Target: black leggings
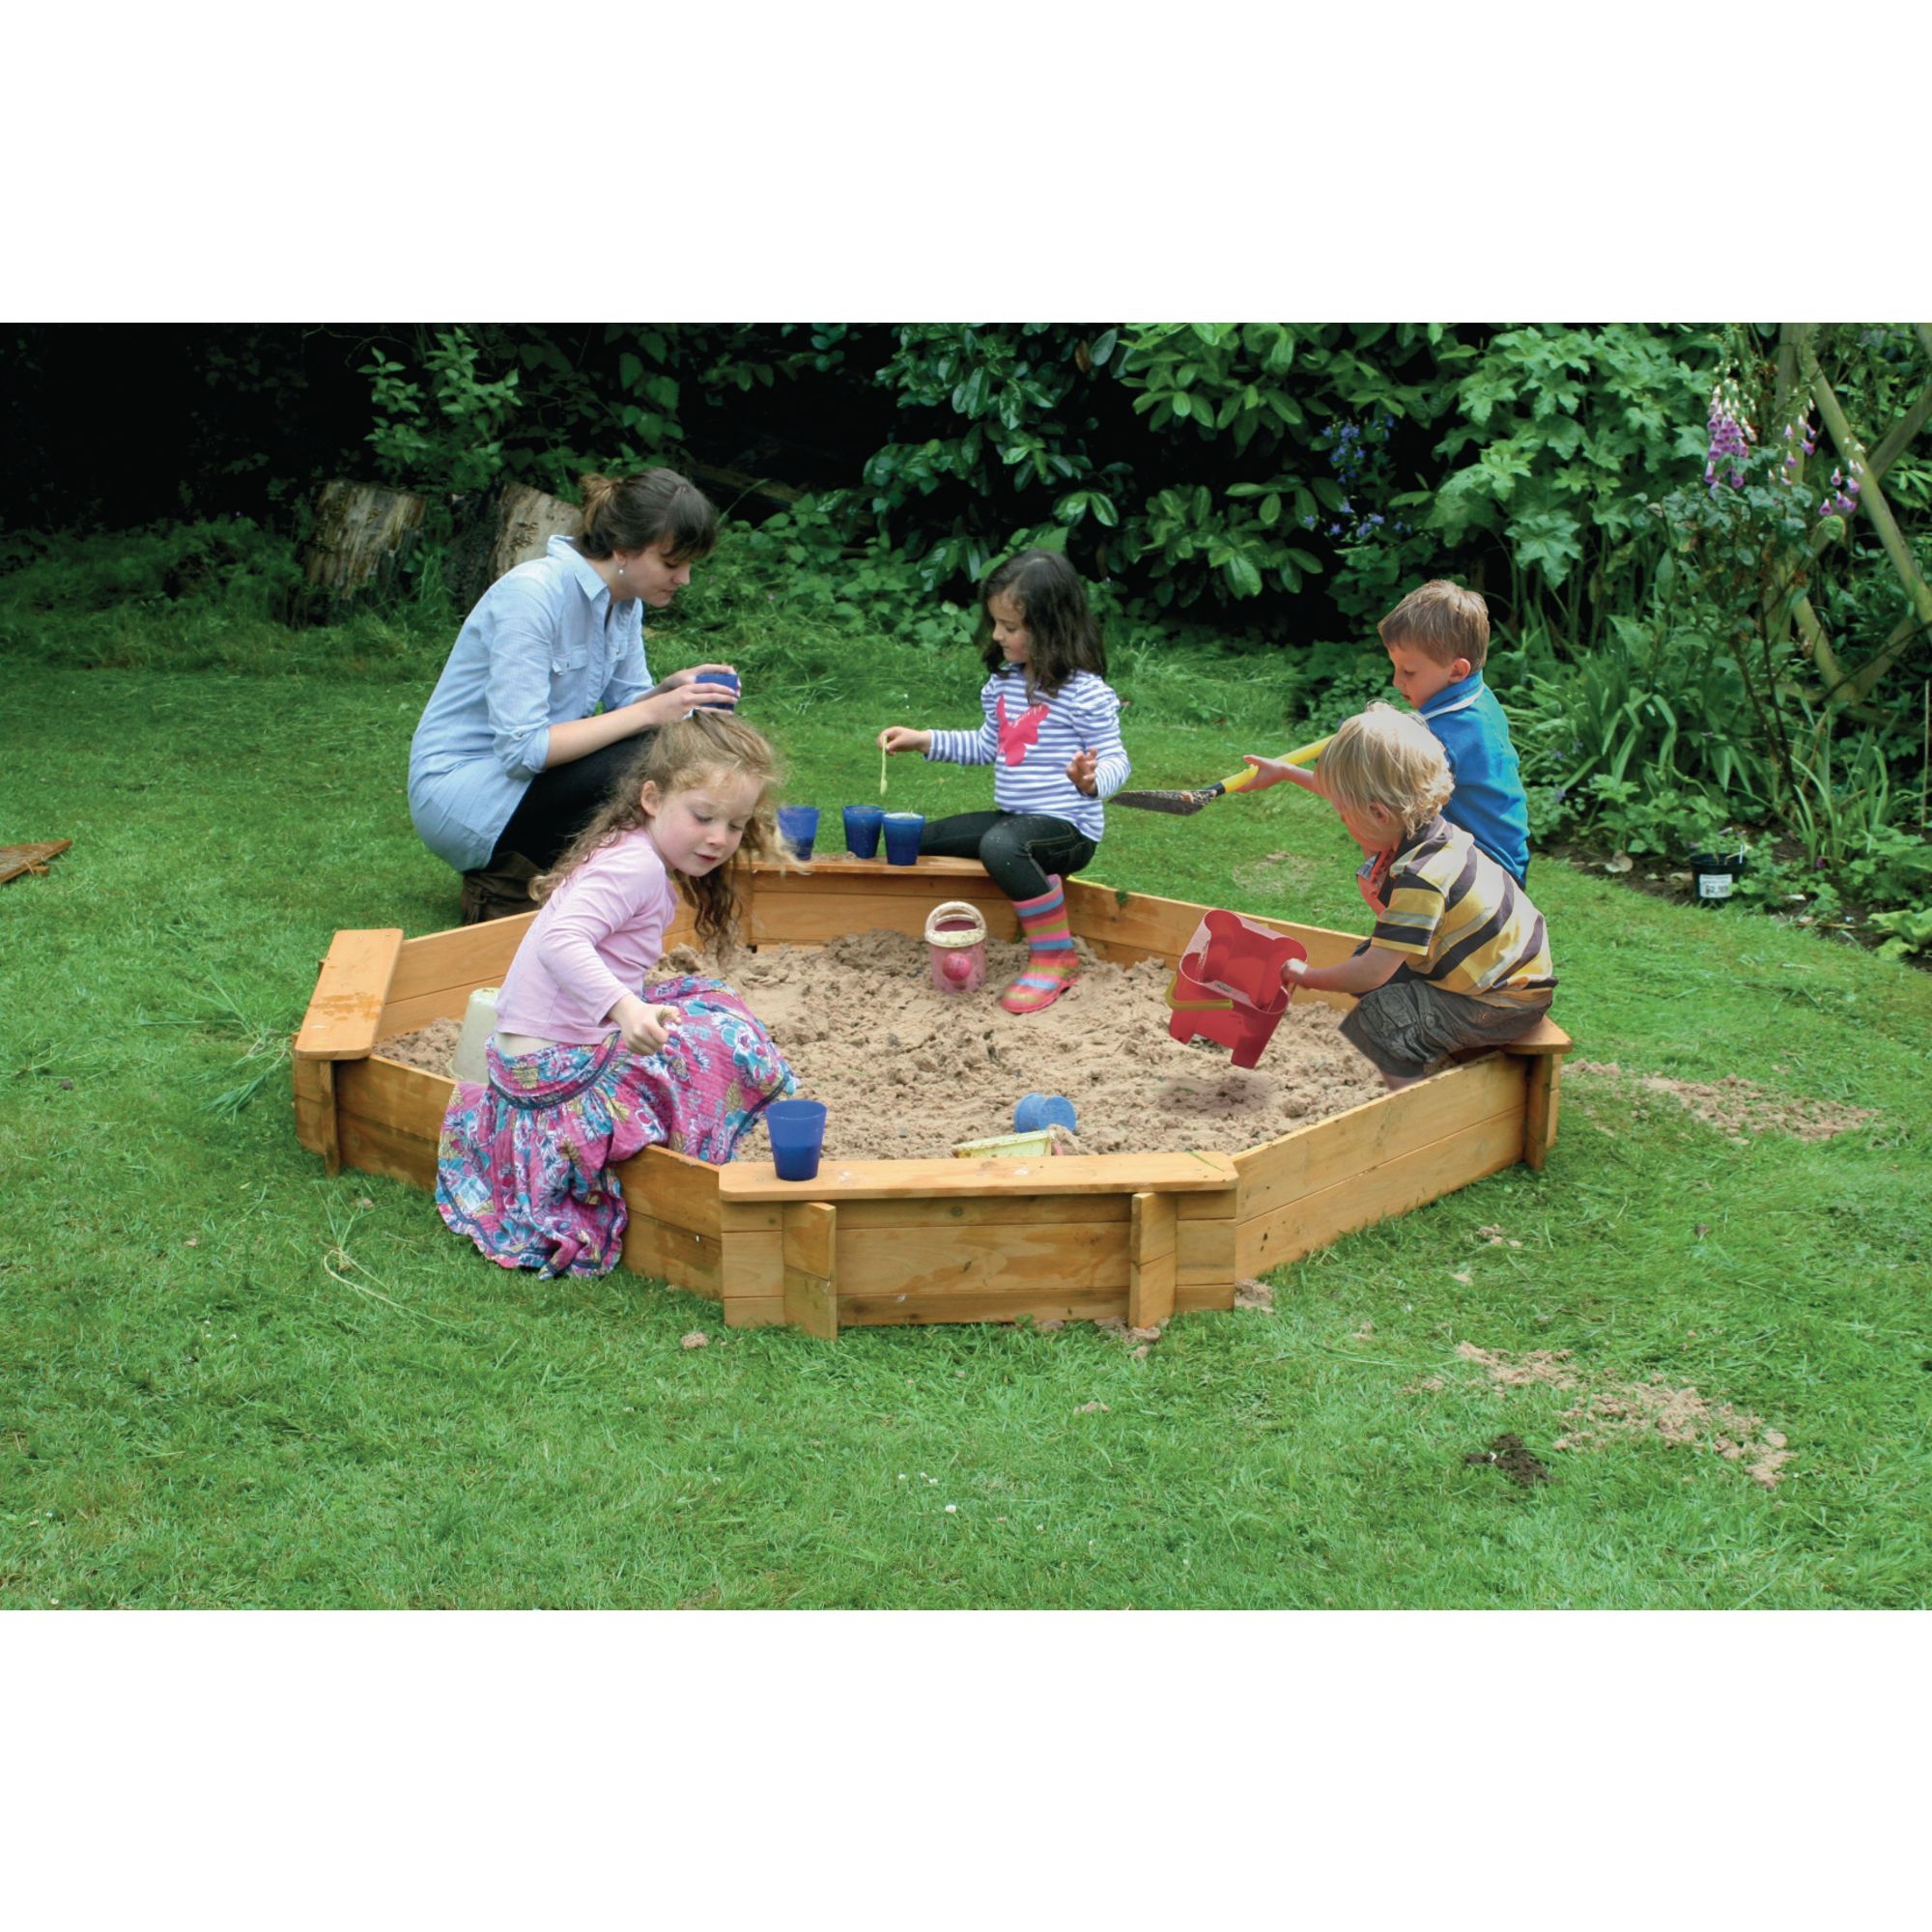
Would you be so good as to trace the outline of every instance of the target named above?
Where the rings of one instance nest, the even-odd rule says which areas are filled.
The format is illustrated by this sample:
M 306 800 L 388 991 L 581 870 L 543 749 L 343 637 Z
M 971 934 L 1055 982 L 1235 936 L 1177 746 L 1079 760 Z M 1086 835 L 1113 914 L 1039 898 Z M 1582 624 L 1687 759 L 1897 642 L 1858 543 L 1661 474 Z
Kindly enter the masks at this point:
M 1098 847 L 1067 820 L 1048 815 L 994 811 L 959 814 L 925 823 L 920 847 L 922 854 L 980 860 L 1001 891 L 1013 900 L 1037 899 L 1048 891 L 1048 872 L 1068 876 L 1091 863 Z
M 653 734 L 646 731 L 617 741 L 581 758 L 551 767 L 534 776 L 501 833 L 486 869 L 498 869 L 511 855 L 521 855 L 542 871 L 550 869 L 609 798 L 632 762 L 641 754 Z

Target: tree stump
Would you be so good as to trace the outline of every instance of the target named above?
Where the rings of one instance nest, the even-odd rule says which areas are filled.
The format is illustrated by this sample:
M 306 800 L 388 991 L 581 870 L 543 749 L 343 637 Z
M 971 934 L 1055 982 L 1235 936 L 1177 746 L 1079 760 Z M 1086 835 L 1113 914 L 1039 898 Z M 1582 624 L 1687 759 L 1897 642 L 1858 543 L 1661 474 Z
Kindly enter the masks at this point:
M 314 526 L 303 552 L 303 575 L 309 584 L 336 596 L 349 596 L 364 588 L 392 566 L 420 531 L 427 503 L 423 497 L 371 485 L 336 480 L 326 484 L 317 498 Z
M 445 554 L 444 574 L 453 600 L 466 613 L 494 582 L 520 563 L 544 555 L 551 534 L 576 535 L 581 526 L 582 508 L 522 484 L 509 484 L 495 500 L 469 497 L 456 506 L 458 526 Z

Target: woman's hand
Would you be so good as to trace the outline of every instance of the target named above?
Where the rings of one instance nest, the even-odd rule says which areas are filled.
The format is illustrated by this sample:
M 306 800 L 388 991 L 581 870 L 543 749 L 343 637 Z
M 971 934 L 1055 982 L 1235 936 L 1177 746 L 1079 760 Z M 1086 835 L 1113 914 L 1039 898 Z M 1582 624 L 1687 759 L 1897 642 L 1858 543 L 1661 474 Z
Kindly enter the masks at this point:
M 1071 759 L 1065 774 L 1078 790 L 1088 796 L 1095 796 L 1097 791 L 1095 775 L 1098 753 L 1092 750 L 1083 750 Z
M 898 726 L 890 726 L 881 731 L 876 741 L 880 748 L 889 754 L 910 752 L 924 753 L 930 749 L 933 734 L 929 731 Z
M 735 709 L 742 688 L 742 681 L 734 667 L 724 664 L 704 664 L 671 673 L 659 688 L 663 691 L 682 689 L 688 711 L 691 707 L 728 710 Z M 713 682 L 711 673 L 723 673 L 734 682 L 728 683 Z
M 610 1016 L 617 1025 L 627 1046 L 634 1052 L 648 1056 L 663 1047 L 681 1017 L 676 1008 L 649 1005 L 638 996 L 626 994 L 611 1009 Z

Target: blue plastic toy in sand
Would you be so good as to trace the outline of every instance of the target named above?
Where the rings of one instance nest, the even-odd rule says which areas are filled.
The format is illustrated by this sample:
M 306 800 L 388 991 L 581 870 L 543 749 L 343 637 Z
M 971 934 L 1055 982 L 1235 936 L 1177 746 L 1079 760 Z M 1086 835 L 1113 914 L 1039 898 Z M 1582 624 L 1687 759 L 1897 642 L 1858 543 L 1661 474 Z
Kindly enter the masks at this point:
M 1076 1111 L 1071 1101 L 1062 1095 L 1029 1093 L 1015 1105 L 1014 1123 L 1017 1132 L 1035 1132 L 1056 1123 L 1070 1132 L 1077 1132 Z

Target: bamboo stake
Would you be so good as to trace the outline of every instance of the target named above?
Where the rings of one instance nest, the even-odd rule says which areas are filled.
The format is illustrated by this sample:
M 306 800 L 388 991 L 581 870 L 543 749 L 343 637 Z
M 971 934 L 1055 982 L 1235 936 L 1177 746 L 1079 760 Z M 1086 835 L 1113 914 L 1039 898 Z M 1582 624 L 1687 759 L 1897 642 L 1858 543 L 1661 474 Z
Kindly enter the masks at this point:
M 1812 393 L 1833 440 L 1861 486 L 1861 501 L 1921 621 L 1932 625 L 1932 588 L 1921 578 L 1876 478 L 1870 475 L 1863 448 L 1848 421 L 1807 341 L 1802 350 L 1804 369 Z

